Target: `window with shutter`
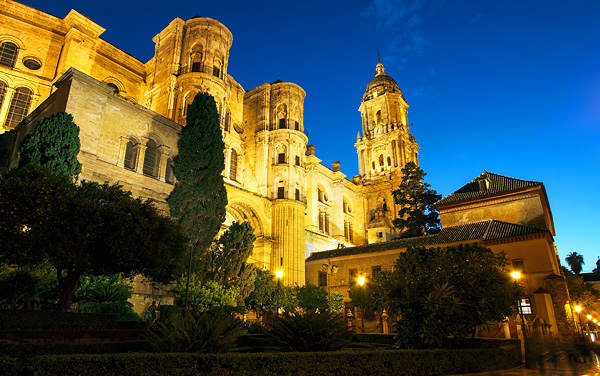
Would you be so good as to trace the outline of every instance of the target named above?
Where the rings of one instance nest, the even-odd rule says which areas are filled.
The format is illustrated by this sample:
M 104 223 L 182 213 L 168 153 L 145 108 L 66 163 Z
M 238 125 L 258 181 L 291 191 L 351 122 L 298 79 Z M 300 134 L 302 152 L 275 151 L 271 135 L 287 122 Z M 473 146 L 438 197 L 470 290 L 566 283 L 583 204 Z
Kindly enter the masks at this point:
M 144 175 L 155 177 L 157 176 L 157 168 L 159 156 L 158 153 L 158 144 L 154 140 L 150 139 L 146 145 L 146 149 L 144 157 L 144 162 L 143 171 Z
M 327 285 L 327 273 L 322 271 L 318 271 L 318 286 L 321 287 L 326 287 Z
M 286 162 L 285 153 L 279 153 L 278 156 L 278 163 L 281 164 L 285 164 Z
M 280 199 L 284 199 L 285 197 L 285 188 L 283 187 L 278 187 L 277 194 L 277 198 Z
M 124 161 L 124 167 L 131 170 L 135 170 L 136 168 L 137 154 L 138 150 L 137 145 L 134 141 L 131 140 L 127 142 Z
M 0 45 L 0 65 L 7 66 L 11 68 L 14 68 L 18 53 L 18 49 L 19 49 L 17 45 L 11 42 L 5 42 Z
M 280 119 L 279 120 L 279 129 L 285 129 L 286 127 L 286 119 L 282 119 L 284 118 Z
M 300 191 L 301 190 L 297 189 L 295 191 L 295 200 L 300 201 Z
M 237 152 L 235 149 L 231 149 L 230 158 L 230 165 L 229 178 L 232 180 L 237 181 L 237 174 L 238 156 Z
M 4 125 L 8 128 L 13 128 L 19 124 L 25 117 L 28 113 L 31 102 L 32 92 L 30 89 L 24 87 L 20 87 L 16 89 L 16 90 L 11 101 L 7 117 Z

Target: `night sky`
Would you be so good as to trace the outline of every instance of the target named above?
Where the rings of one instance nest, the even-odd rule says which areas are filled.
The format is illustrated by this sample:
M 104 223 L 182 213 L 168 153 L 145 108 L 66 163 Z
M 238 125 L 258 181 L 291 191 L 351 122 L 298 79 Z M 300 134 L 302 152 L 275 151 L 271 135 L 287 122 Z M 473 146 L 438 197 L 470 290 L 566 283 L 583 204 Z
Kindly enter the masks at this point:
M 522 179 L 543 181 L 547 189 L 557 231 L 556 241 L 562 261 L 570 251 L 582 252 L 586 261 L 583 271 L 591 271 L 600 253 L 600 231 L 597 220 L 600 207 L 600 0 L 561 1 L 551 0 L 525 1 L 427 1 L 383 0 L 357 1 L 302 1 L 273 4 L 269 1 L 68 1 L 26 0 L 26 4 L 63 18 L 72 7 L 108 30 L 100 37 L 145 62 L 155 53 L 152 38 L 176 16 L 186 20 L 197 14 L 219 20 L 231 30 L 234 36 L 228 71 L 247 90 L 278 79 L 297 83 L 306 90 L 305 127 L 318 156 L 326 166 L 339 159 L 348 179 L 357 173 L 357 157 L 353 145 L 361 125 L 358 109 L 367 82 L 374 76 L 378 48 L 388 74 L 395 78 L 410 105 L 409 120 L 420 147 L 420 166 L 428 173 L 427 180 L 439 192 L 446 196 L 485 170 Z

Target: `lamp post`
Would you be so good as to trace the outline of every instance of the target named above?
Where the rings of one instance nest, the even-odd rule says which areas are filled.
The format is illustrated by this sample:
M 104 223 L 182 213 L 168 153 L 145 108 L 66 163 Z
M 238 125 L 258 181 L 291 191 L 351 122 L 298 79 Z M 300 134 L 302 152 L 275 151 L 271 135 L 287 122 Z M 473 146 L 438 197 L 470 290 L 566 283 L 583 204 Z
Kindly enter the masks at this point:
M 278 288 L 281 287 L 281 280 L 283 277 L 284 273 L 282 269 L 277 269 L 275 272 L 275 276 L 277 280 Z M 278 304 L 277 311 L 277 315 L 281 314 L 280 313 L 280 310 L 279 303 Z
M 358 285 L 361 289 L 361 291 L 363 295 L 364 293 L 364 287 L 366 283 L 366 277 L 361 275 L 362 276 L 358 276 L 356 281 Z M 364 311 L 363 306 L 360 306 L 361 318 L 361 329 L 364 334 Z M 362 299 L 364 303 L 364 295 Z
M 527 358 L 525 354 L 525 345 L 527 341 L 527 330 L 524 318 L 523 311 L 521 304 L 520 298 L 517 298 L 517 306 L 518 312 L 521 318 L 522 330 L 521 329 L 523 339 L 522 346 L 522 357 L 527 365 Z M 514 281 L 514 283 L 518 285 L 520 279 L 522 275 L 519 271 L 514 271 L 510 273 Z
M 582 308 L 580 305 L 576 305 L 574 308 L 575 312 L 577 312 L 578 316 L 579 328 L 580 334 L 583 335 L 583 329 L 581 319 L 581 314 Z

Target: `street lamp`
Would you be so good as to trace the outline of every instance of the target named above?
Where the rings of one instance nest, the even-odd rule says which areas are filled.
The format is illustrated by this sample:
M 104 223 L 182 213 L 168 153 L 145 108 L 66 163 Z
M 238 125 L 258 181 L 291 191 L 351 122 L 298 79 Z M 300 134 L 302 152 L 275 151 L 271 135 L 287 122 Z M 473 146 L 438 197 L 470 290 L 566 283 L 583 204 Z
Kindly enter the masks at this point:
M 279 269 L 277 271 L 276 269 L 275 275 L 277 279 L 281 279 L 282 278 L 284 273 L 283 270 Z
M 592 315 L 589 314 L 585 317 L 589 320 L 592 320 Z
M 357 279 L 357 284 L 362 287 L 362 285 L 363 287 L 366 281 L 366 278 L 363 276 L 359 276 Z
M 523 336 L 524 342 L 526 341 L 527 337 L 527 330 L 523 314 L 523 310 L 521 306 L 521 302 L 519 297 L 517 300 L 517 308 L 521 319 Z M 520 272 L 515 270 L 515 271 L 511 272 L 511 276 L 515 282 L 517 285 L 522 276 Z
M 579 326 L 580 330 L 580 334 L 583 335 L 583 329 L 581 319 L 581 314 L 582 308 L 580 305 L 576 305 L 574 308 L 575 312 L 577 312 L 578 316 Z

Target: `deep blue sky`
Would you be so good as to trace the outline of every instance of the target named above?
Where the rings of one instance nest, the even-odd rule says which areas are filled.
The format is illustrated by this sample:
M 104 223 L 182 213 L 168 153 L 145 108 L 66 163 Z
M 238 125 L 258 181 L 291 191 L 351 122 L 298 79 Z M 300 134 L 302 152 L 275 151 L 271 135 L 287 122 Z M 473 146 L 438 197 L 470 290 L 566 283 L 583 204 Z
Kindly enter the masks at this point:
M 362 1 L 298 1 L 274 4 L 270 1 L 97 1 L 25 0 L 26 4 L 63 18 L 72 7 L 107 29 L 102 38 L 145 62 L 153 55 L 154 47 L 151 39 L 175 17 L 187 19 L 197 14 L 219 20 L 232 31 L 234 38 L 228 70 L 247 90 L 277 79 L 299 83 L 306 91 L 305 126 L 319 158 L 326 164 L 338 159 L 349 178 L 357 173 L 357 158 L 353 144 L 361 124 L 358 109 L 366 84 L 374 74 L 377 52 L 380 48 L 387 73 L 396 79 L 410 105 L 409 122 L 421 148 L 420 161 L 428 175 L 427 179 L 438 192 L 447 195 L 485 170 L 524 179 L 543 181 L 547 189 L 557 231 L 556 241 L 562 261 L 571 250 L 582 253 L 587 261 L 584 270 L 591 270 L 600 253 L 600 230 L 597 219 L 600 210 L 600 0 L 481 1 L 374 0 Z

